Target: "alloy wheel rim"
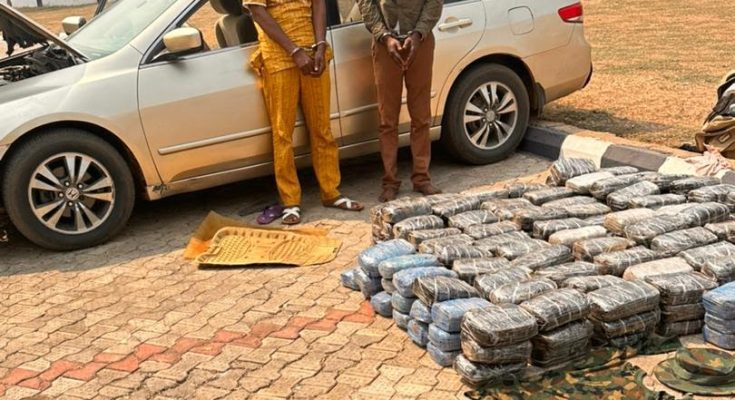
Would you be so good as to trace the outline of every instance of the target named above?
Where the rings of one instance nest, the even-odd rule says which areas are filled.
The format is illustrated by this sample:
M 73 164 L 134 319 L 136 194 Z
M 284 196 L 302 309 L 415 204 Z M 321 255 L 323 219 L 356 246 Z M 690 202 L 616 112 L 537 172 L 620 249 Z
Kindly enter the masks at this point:
M 59 233 L 75 235 L 87 233 L 97 228 L 105 222 L 111 213 L 115 203 L 115 186 L 109 172 L 99 161 L 85 154 L 73 152 L 66 152 L 51 156 L 41 163 L 31 175 L 28 187 L 28 198 L 33 214 L 45 227 Z
M 496 148 L 507 142 L 516 127 L 518 119 L 518 105 L 516 96 L 509 87 L 500 82 L 490 82 L 483 84 L 474 91 L 467 101 L 464 112 L 464 118 L 463 122 L 465 134 L 472 145 L 483 150 L 488 150 Z

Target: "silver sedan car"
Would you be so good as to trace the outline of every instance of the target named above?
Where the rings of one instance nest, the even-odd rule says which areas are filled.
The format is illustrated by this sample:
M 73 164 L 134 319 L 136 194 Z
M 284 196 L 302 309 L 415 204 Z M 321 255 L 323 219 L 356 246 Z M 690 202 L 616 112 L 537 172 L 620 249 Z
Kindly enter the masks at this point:
M 132 211 L 136 196 L 151 200 L 273 173 L 271 133 L 257 77 L 248 67 L 249 58 L 258 45 L 253 22 L 239 0 L 117 0 L 87 23 L 81 18 L 66 18 L 63 25 L 69 36 L 62 39 L 0 3 L 0 26 L 5 40 L 25 48 L 0 61 L 0 199 L 12 222 L 29 240 L 49 249 L 66 250 L 96 245 L 111 238 L 123 228 Z M 433 137 L 442 141 L 442 147 L 464 162 L 478 164 L 498 161 L 512 153 L 522 140 L 531 115 L 540 113 L 546 103 L 583 88 L 591 77 L 591 49 L 584 36 L 582 5 L 574 0 L 445 0 L 443 15 L 434 31 L 437 41 L 432 93 Z M 331 126 L 345 159 L 377 151 L 378 116 L 371 61 L 371 36 L 363 25 L 354 0 L 328 0 L 329 40 L 333 48 Z M 302 120 L 297 123 L 294 144 L 299 166 L 309 165 L 309 140 Z M 401 120 L 401 145 L 408 145 L 409 117 L 404 110 Z

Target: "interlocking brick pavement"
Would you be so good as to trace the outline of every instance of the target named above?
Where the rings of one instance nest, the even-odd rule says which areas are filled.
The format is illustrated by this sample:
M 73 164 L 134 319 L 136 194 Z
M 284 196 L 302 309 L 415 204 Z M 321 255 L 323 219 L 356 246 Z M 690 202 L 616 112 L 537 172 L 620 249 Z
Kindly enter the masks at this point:
M 91 249 L 65 253 L 46 252 L 26 242 L 11 229 L 9 243 L 0 243 L 0 399 L 72 399 L 313 399 L 445 399 L 461 397 L 465 390 L 453 370 L 439 368 L 388 319 L 377 316 L 358 293 L 340 287 L 339 274 L 354 263 L 358 253 L 369 245 L 370 230 L 365 213 L 359 215 L 318 208 L 313 175 L 304 176 L 306 218 L 343 241 L 341 252 L 335 261 L 321 266 L 293 268 L 232 268 L 202 269 L 182 258 L 182 250 L 189 236 L 210 209 L 231 216 L 254 211 L 276 198 L 269 178 L 140 205 L 124 234 L 110 243 Z M 549 163 L 521 153 L 504 162 L 484 167 L 459 166 L 438 156 L 433 179 L 444 188 L 453 191 L 542 171 Z M 343 170 L 344 192 L 372 205 L 378 194 L 380 173 L 375 156 L 347 163 Z M 410 169 L 404 156 L 401 168 L 406 175 Z

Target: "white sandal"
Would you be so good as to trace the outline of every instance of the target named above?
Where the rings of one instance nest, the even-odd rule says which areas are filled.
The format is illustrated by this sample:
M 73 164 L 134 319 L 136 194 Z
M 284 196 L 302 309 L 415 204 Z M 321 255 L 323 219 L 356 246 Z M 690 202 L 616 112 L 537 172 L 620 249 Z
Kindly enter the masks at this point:
M 299 206 L 284 208 L 283 213 L 281 218 L 282 224 L 287 225 L 295 225 L 301 223 L 301 211 Z M 290 217 L 294 217 L 296 221 L 292 222 L 287 222 L 286 219 Z
M 362 211 L 364 208 L 364 206 L 358 202 L 350 199 L 346 197 L 341 197 L 330 205 L 326 205 L 329 207 L 335 208 L 347 211 Z

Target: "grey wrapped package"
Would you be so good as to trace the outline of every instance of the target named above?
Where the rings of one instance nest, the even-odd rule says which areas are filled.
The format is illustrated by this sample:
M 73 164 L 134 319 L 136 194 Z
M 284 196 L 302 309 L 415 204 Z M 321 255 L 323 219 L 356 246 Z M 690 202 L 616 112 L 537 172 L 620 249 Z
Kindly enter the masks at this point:
M 684 260 L 678 257 L 672 257 L 648 262 L 632 266 L 626 269 L 623 275 L 624 279 L 629 281 L 638 280 L 644 280 L 648 278 L 652 278 L 658 276 L 662 276 L 692 272 L 693 268 Z
M 381 278 L 381 285 L 386 292 L 390 294 L 392 294 L 395 292 L 395 288 L 393 284 L 392 279 L 387 279 L 383 278 L 382 280 Z
M 354 290 L 360 290 L 360 289 L 355 276 L 357 268 L 358 270 L 361 267 L 353 267 L 349 269 L 344 271 L 340 275 L 341 284 L 345 287 Z
M 703 304 L 708 314 L 724 319 L 731 320 L 735 320 L 735 283 L 729 283 L 707 292 L 703 296 Z
M 565 186 L 571 189 L 576 193 L 581 194 L 589 194 L 591 188 L 593 184 L 600 180 L 607 179 L 614 177 L 615 175 L 609 172 L 605 171 L 601 171 L 578 176 L 571 179 L 567 180 Z
M 524 232 L 514 231 L 481 239 L 475 242 L 475 246 L 484 250 L 489 251 L 494 253 L 497 252 L 499 247 L 504 245 L 510 243 L 518 241 L 527 241 L 531 240 L 530 236 Z
M 628 204 L 629 208 L 641 208 L 656 209 L 664 206 L 682 204 L 686 202 L 686 196 L 670 193 L 665 194 L 649 195 L 631 199 Z
M 403 330 L 407 330 L 409 322 L 412 320 L 409 315 L 401 313 L 398 311 L 394 309 L 392 315 L 394 320 L 397 327 Z
M 560 327 L 564 325 L 587 317 L 590 311 L 590 307 L 585 295 L 576 290 L 567 288 L 550 291 L 542 294 L 522 303 L 520 306 L 530 313 L 536 318 L 540 332 L 546 332 Z
M 701 319 L 705 317 L 705 310 L 700 301 L 696 303 L 675 305 L 661 305 L 661 318 L 663 322 L 676 322 Z
M 573 257 L 571 251 L 568 247 L 560 245 L 555 245 L 535 251 L 519 257 L 515 259 L 511 262 L 511 266 L 516 267 L 521 267 L 534 270 L 544 267 L 554 266 L 560 264 L 572 261 Z
M 568 247 L 572 247 L 574 243 L 585 240 L 607 236 L 608 230 L 601 226 L 587 226 L 587 227 L 565 230 L 552 234 L 548 239 L 549 243 L 557 245 L 563 245 Z
M 643 208 L 641 209 L 632 209 L 611 213 L 605 216 L 603 224 L 606 229 L 617 234 L 623 234 L 626 227 L 633 224 L 655 217 L 656 213 L 652 210 Z
M 683 251 L 717 242 L 718 240 L 717 236 L 705 228 L 699 227 L 695 227 L 661 235 L 655 238 L 651 242 L 651 249 L 667 256 L 673 256 Z
M 415 246 L 417 247 L 423 242 L 430 239 L 434 239 L 459 235 L 463 232 L 457 228 L 441 228 L 439 229 L 417 230 L 409 232 L 407 240 Z
M 459 235 L 442 237 L 423 241 L 418 247 L 419 252 L 423 254 L 435 254 L 442 248 L 451 245 L 469 245 L 473 243 L 474 239 L 464 233 Z
M 524 209 L 518 210 L 513 213 L 512 221 L 519 225 L 524 231 L 532 231 L 534 222 L 539 221 L 552 220 L 566 218 L 567 214 L 566 210 L 562 208 L 549 208 L 538 207 L 530 209 Z
M 419 300 L 418 300 L 413 303 L 409 314 L 411 318 L 412 318 L 421 322 L 428 324 L 432 323 L 431 312 L 431 308 Z
M 534 348 L 545 352 L 561 348 L 565 348 L 584 341 L 589 340 L 593 333 L 593 324 L 587 320 L 580 320 L 547 332 L 541 332 L 536 336 L 532 340 Z
M 490 301 L 496 304 L 507 304 L 505 303 L 519 304 L 542 294 L 556 289 L 557 285 L 553 281 L 546 279 L 532 279 L 518 283 L 518 281 L 506 284 L 493 291 L 490 295 Z
M 568 347 L 547 352 L 542 352 L 535 349 L 532 353 L 532 364 L 544 368 L 558 367 L 569 362 L 576 361 L 582 358 L 588 354 L 590 349 L 590 339 L 582 340 Z
M 423 216 L 410 217 L 397 223 L 393 227 L 393 234 L 395 238 L 403 239 L 407 239 L 410 232 L 420 230 L 435 229 L 444 228 L 444 222 L 441 218 L 434 215 L 425 215 Z
M 511 198 L 520 198 L 527 192 L 541 190 L 549 187 L 548 185 L 540 183 L 514 183 L 506 185 L 510 199 Z
M 404 297 L 413 297 L 412 286 L 413 282 L 420 277 L 437 276 L 442 276 L 457 277 L 456 273 L 444 267 L 427 267 L 423 268 L 417 268 L 400 271 L 393 275 L 393 283 L 397 293 Z
M 526 366 L 526 363 L 521 363 L 489 366 L 484 364 L 476 363 L 470 361 L 460 354 L 454 361 L 454 368 L 460 377 L 462 382 L 472 387 L 476 387 L 503 379 L 509 379 L 516 375 L 520 374 Z
M 487 365 L 499 365 L 511 363 L 523 363 L 527 362 L 531 355 L 532 345 L 530 341 L 526 341 L 499 347 L 483 347 L 470 338 L 462 336 L 461 344 L 462 350 L 462 354 L 470 361 Z
M 377 269 L 379 264 L 383 261 L 391 258 L 415 253 L 416 251 L 412 244 L 402 239 L 397 239 L 380 243 L 370 247 L 359 254 L 358 259 L 359 265 L 365 268 Z
M 528 200 L 533 204 L 539 206 L 545 203 L 552 201 L 574 196 L 575 192 L 570 189 L 565 187 L 553 187 L 555 188 L 544 189 L 536 191 L 530 192 L 525 193 L 522 197 Z
M 444 276 L 436 276 L 434 277 L 422 277 L 415 280 L 412 287 L 414 295 L 420 299 L 425 305 L 430 306 L 439 302 L 463 298 L 479 297 L 480 295 L 477 290 L 466 282 L 457 278 L 452 278 Z
M 407 297 L 396 292 L 392 294 L 391 303 L 393 309 L 405 314 L 409 315 L 413 304 L 417 299 L 413 296 Z
M 377 294 L 373 296 L 370 300 L 371 305 L 374 311 L 380 315 L 384 317 L 391 318 L 393 309 L 392 308 L 391 300 L 392 296 L 388 293 L 384 291 Z
M 531 202 L 524 198 L 515 198 L 511 199 L 497 199 L 486 201 L 481 204 L 481 209 L 490 211 L 498 215 L 502 210 L 509 211 L 514 211 L 519 209 L 530 208 L 534 208 L 534 206 Z
M 641 333 L 636 333 L 622 336 L 605 340 L 603 338 L 602 342 L 608 345 L 613 347 L 622 349 L 631 346 L 635 346 L 644 341 L 650 336 L 650 332 L 645 332 Z
M 481 275 L 475 279 L 474 286 L 481 294 L 483 298 L 489 299 L 492 292 L 504 285 L 514 282 L 525 281 L 530 279 L 531 270 L 524 268 L 519 268 L 514 267 L 492 274 Z
M 523 240 L 508 242 L 498 246 L 496 250 L 497 255 L 512 260 L 535 251 L 537 251 L 552 247 L 549 243 L 536 239 L 526 239 L 528 240 Z M 478 243 L 476 247 L 485 249 L 482 244 Z
M 718 242 L 713 244 L 688 250 L 680 253 L 680 257 L 684 258 L 695 270 L 700 271 L 705 264 L 709 261 L 727 257 L 735 257 L 735 244 L 727 242 Z
M 637 333 L 649 332 L 653 332 L 660 319 L 660 312 L 657 308 L 653 310 L 630 316 L 623 319 L 608 322 L 591 319 L 594 326 L 595 335 L 599 337 L 607 339 L 624 336 Z
M 728 221 L 717 223 L 712 223 L 705 225 L 705 228 L 714 233 L 721 240 L 726 240 L 731 242 L 735 242 L 735 220 L 730 220 L 732 221 Z
M 695 203 L 686 208 L 682 212 L 682 214 L 691 217 L 693 225 L 702 226 L 712 223 L 724 222 L 730 219 L 730 207 L 726 205 L 714 202 L 705 202 L 701 203 Z
M 458 199 L 464 196 L 458 193 L 441 193 L 422 197 L 427 201 L 433 206 L 437 204 L 442 203 L 449 201 Z
M 622 276 L 627 268 L 636 265 L 662 258 L 658 253 L 643 246 L 638 246 L 622 251 L 603 254 L 594 257 L 594 263 L 598 265 L 599 273 L 605 275 L 609 275 Z
M 598 275 L 594 276 L 578 276 L 569 278 L 563 282 L 562 287 L 571 288 L 579 291 L 583 293 L 587 293 L 601 288 L 616 285 L 624 282 L 622 278 L 611 275 Z
M 557 186 L 563 185 L 570 179 L 595 172 L 599 169 L 593 160 L 577 158 L 560 158 L 554 162 L 550 168 L 550 175 L 549 179 L 551 183 Z
M 365 299 L 368 299 L 372 296 L 384 290 L 381 285 L 381 278 L 379 277 L 375 278 L 371 277 L 361 268 L 354 271 L 354 278 L 359 288 Z
M 578 218 L 567 218 L 563 219 L 544 221 L 538 221 L 534 223 L 533 230 L 533 236 L 539 239 L 548 240 L 550 236 L 558 232 L 571 229 L 575 229 L 589 226 L 589 223 L 582 219 Z
M 666 305 L 679 305 L 695 303 L 701 303 L 703 294 L 707 291 L 711 290 L 717 287 L 717 282 L 706 276 L 700 273 L 694 272 L 669 275 L 662 275 L 647 277 L 646 281 L 656 288 L 660 294 L 660 303 Z
M 509 190 L 505 188 L 499 189 L 492 189 L 480 190 L 474 189 L 466 191 L 460 194 L 467 197 L 472 197 L 477 199 L 483 202 L 495 199 L 507 199 L 509 196 Z
M 693 190 L 688 193 L 688 200 L 691 202 L 696 202 L 700 203 L 705 202 L 714 202 L 725 203 L 729 194 L 735 192 L 735 185 L 729 184 L 720 184 L 718 185 L 709 186 Z
M 449 245 L 438 248 L 436 252 L 437 257 L 441 263 L 448 266 L 452 265 L 454 261 L 461 259 L 489 257 L 493 256 L 493 253 L 482 248 L 470 245 Z
M 428 325 L 424 323 L 420 322 L 416 320 L 410 320 L 407 325 L 407 333 L 410 339 L 417 345 L 421 347 L 425 347 L 428 343 Z
M 598 267 L 594 264 L 587 262 L 574 262 L 558 265 L 550 266 L 535 270 L 534 276 L 536 277 L 549 279 L 555 282 L 560 287 L 566 280 L 573 277 L 590 276 L 599 275 Z
M 667 233 L 692 227 L 694 222 L 691 216 L 683 215 L 664 215 L 651 218 L 626 226 L 624 230 L 626 237 L 640 244 L 648 244 L 657 236 Z
M 638 168 L 630 166 L 619 166 L 615 167 L 610 167 L 602 168 L 598 171 L 603 172 L 607 172 L 612 174 L 616 176 L 634 174 L 639 172 Z
M 457 260 L 453 263 L 452 270 L 456 272 L 460 279 L 472 285 L 478 275 L 494 273 L 509 268 L 511 263 L 506 259 L 501 257 L 483 257 L 485 258 L 465 259 L 461 259 Z
M 585 218 L 584 221 L 589 224 L 587 225 L 594 226 L 604 226 L 604 223 L 605 215 L 598 215 L 593 217 Z
M 595 204 L 600 204 L 597 200 L 591 197 L 587 196 L 571 196 L 573 197 L 568 197 L 543 203 L 541 206 L 547 208 L 563 208 L 573 206 Z
M 449 367 L 453 366 L 456 358 L 461 355 L 461 351 L 443 351 L 436 346 L 430 341 L 426 347 L 427 352 L 435 363 L 442 367 Z
M 448 226 L 458 228 L 464 231 L 472 225 L 489 224 L 498 222 L 498 218 L 491 212 L 487 210 L 474 210 L 465 212 L 449 217 Z
M 568 217 L 573 217 L 585 219 L 594 217 L 603 216 L 611 212 L 611 208 L 601 203 L 592 203 L 588 204 L 584 204 L 569 206 L 565 208 Z
M 674 182 L 690 177 L 690 175 L 682 174 L 658 174 L 658 175 L 647 180 L 657 185 L 662 192 L 669 192 Z
M 703 331 L 704 338 L 706 342 L 713 344 L 718 347 L 728 350 L 735 350 L 735 334 L 725 334 L 717 331 L 713 329 L 708 326 L 704 326 Z
M 480 207 L 482 200 L 476 197 L 463 196 L 452 200 L 445 201 L 432 206 L 432 213 L 445 219 L 457 214 L 468 211 L 480 209 Z
M 445 352 L 452 352 L 461 350 L 461 333 L 452 333 L 444 331 L 432 323 L 429 327 L 429 341 L 438 349 Z
M 707 326 L 708 326 L 712 329 L 725 334 L 735 334 L 735 319 L 731 319 L 721 318 L 716 316 L 712 314 L 707 314 L 704 316 L 704 320 Z
M 635 198 L 652 195 L 660 193 L 659 187 L 655 184 L 647 181 L 643 181 L 618 190 L 608 195 L 607 200 L 607 204 L 614 210 L 622 210 L 627 209 L 630 201 Z
M 596 319 L 602 321 L 616 321 L 637 314 L 650 311 L 657 308 L 659 303 L 659 293 L 657 289 L 648 283 L 641 281 L 625 281 L 619 284 L 602 288 L 591 292 L 587 294 L 591 309 L 591 316 Z
M 720 257 L 707 261 L 702 267 L 701 272 L 706 275 L 713 278 L 720 284 L 724 284 L 735 281 L 735 258 L 729 257 Z
M 604 253 L 610 253 L 624 250 L 634 246 L 636 244 L 632 241 L 624 238 L 616 237 L 603 237 L 601 238 L 597 238 L 579 241 L 574 243 L 572 250 L 575 259 L 585 261 L 593 261 L 594 257 Z
M 606 200 L 608 195 L 616 191 L 632 185 L 642 181 L 642 177 L 640 173 L 635 173 L 637 174 L 622 175 L 611 178 L 600 180 L 594 183 L 589 190 L 590 194 L 595 198 L 602 201 Z
M 511 304 L 504 304 L 500 305 L 492 305 L 482 308 L 468 310 L 461 322 L 461 330 L 463 337 L 470 338 L 483 347 L 497 347 L 529 340 L 538 333 L 537 320 L 529 313 L 517 305 Z
M 672 193 L 685 195 L 692 191 L 703 187 L 717 185 L 721 183 L 720 178 L 705 176 L 697 176 L 693 177 L 686 178 L 672 182 L 672 183 L 669 189 Z
M 517 223 L 510 221 L 504 221 L 496 223 L 469 226 L 465 231 L 465 233 L 474 239 L 478 240 L 503 234 L 516 231 L 520 231 L 521 227 Z
M 432 266 L 442 266 L 436 256 L 429 254 L 412 254 L 409 255 L 394 257 L 381 262 L 378 267 L 379 275 L 384 279 L 391 279 L 395 273 L 406 269 L 427 267 Z
M 452 333 L 456 333 L 460 332 L 461 322 L 464 316 L 468 311 L 479 308 L 488 307 L 492 305 L 487 300 L 479 298 L 467 298 L 461 299 L 451 300 L 435 304 L 431 308 L 431 313 L 432 323 L 438 328 L 446 332 Z
M 661 323 L 656 330 L 659 335 L 666 337 L 681 336 L 685 336 L 700 333 L 704 326 L 704 322 L 701 318 L 697 320 L 693 320 Z
M 430 215 L 432 211 L 430 202 L 423 198 L 405 198 L 392 201 L 384 204 L 380 211 L 380 218 L 385 222 L 393 224 L 411 217 L 426 215 Z

